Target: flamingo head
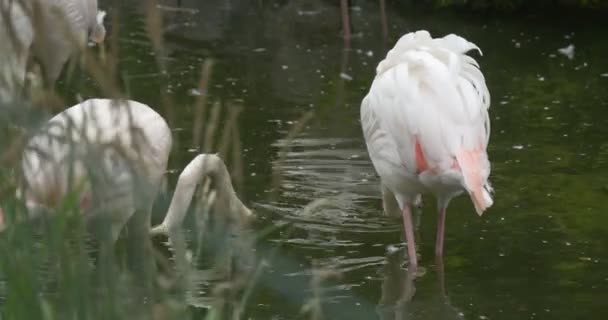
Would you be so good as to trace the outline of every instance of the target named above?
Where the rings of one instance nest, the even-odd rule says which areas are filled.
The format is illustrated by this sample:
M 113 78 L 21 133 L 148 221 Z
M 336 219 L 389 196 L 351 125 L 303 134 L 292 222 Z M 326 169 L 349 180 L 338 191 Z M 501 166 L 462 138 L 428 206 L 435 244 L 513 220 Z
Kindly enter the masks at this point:
M 96 17 L 96 23 L 90 36 L 90 38 L 94 43 L 99 44 L 103 43 L 105 39 L 106 34 L 106 30 L 104 25 L 104 21 L 106 14 L 106 12 L 102 10 L 99 10 Z

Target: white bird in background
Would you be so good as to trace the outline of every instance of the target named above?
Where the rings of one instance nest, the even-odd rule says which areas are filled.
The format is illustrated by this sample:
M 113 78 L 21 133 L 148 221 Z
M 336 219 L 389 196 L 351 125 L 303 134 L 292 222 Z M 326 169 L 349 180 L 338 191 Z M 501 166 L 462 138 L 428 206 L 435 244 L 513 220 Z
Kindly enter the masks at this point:
M 417 266 L 417 258 L 410 206 L 419 194 L 430 193 L 436 195 L 438 206 L 437 230 L 435 255 L 442 258 L 446 210 L 450 200 L 464 191 L 468 192 L 479 216 L 492 204 L 492 189 L 489 183 L 490 165 L 486 150 L 490 135 L 490 122 L 488 113 L 490 96 L 477 62 L 465 53 L 473 49 L 481 51 L 476 45 L 454 34 L 433 39 L 427 31 L 417 31 L 403 36 L 377 67 L 377 73 L 369 92 L 361 104 L 361 122 L 370 158 L 381 179 L 384 209 L 387 214 L 396 215 L 401 214 L 403 218 L 410 267 L 415 270 Z
M 86 46 L 88 39 L 99 44 L 103 42 L 105 38 L 106 30 L 103 24 L 106 13 L 98 9 L 96 0 L 0 0 L 0 56 L 0 102 L 9 103 L 19 96 L 25 84 L 28 68 L 32 68 L 27 59 L 38 61 L 44 73 L 47 85 L 52 86 L 59 76 L 64 66 L 70 58 L 75 56 Z
M 40 62 L 43 69 L 47 85 L 53 85 L 61 73 L 63 67 L 71 57 L 75 56 L 86 47 L 88 39 L 98 44 L 104 42 L 106 30 L 103 24 L 106 12 L 98 10 L 97 0 L 47 0 L 40 2 L 43 13 L 36 22 L 39 26 L 36 30 L 35 37 L 32 48 L 33 54 Z
M 29 51 L 34 38 L 34 31 L 27 11 L 17 2 L 11 2 L 8 0 L 0 0 L 0 44 L 0 58 L 0 103 L 8 103 L 12 101 L 14 96 L 18 95 L 24 85 Z
M 49 209 L 57 207 L 71 192 L 78 191 L 80 208 L 88 219 L 100 212 L 110 214 L 112 242 L 117 239 L 123 226 L 136 211 L 141 211 L 149 229 L 150 211 L 164 177 L 172 144 L 171 132 L 165 120 L 151 108 L 138 102 L 101 99 L 91 99 L 67 109 L 50 120 L 46 126 L 30 139 L 25 148 L 22 160 L 23 180 L 23 191 L 17 195 L 24 198 L 30 217 L 44 214 Z M 155 233 L 167 232 L 180 225 L 190 205 L 196 186 L 207 179 L 213 184 L 214 206 L 227 210 L 229 215 L 235 219 L 248 218 L 252 213 L 241 202 L 233 189 L 229 174 L 221 158 L 212 154 L 201 154 L 194 158 L 181 174 L 172 200 L 164 222 L 154 229 Z M 0 210 L 0 230 L 4 228 L 2 210 Z

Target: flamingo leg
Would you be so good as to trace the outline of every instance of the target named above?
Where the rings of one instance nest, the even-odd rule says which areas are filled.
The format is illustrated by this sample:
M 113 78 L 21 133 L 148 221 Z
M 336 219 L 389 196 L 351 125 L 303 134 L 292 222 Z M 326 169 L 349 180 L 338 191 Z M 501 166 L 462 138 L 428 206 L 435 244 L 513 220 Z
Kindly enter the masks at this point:
M 443 297 L 447 297 L 446 291 L 445 280 L 445 276 L 444 265 L 443 256 L 436 256 L 435 259 L 436 269 L 438 278 L 440 293 L 441 293 Z
M 407 244 L 407 248 L 409 260 L 409 264 L 413 272 L 417 267 L 417 259 L 415 243 L 414 230 L 412 220 L 412 216 L 410 206 L 411 205 L 407 204 L 403 208 L 402 212 L 405 234 Z
M 447 208 L 444 206 L 440 206 L 440 207 L 438 211 L 437 226 L 437 230 L 435 248 L 435 256 L 438 257 L 442 257 L 443 255 L 443 250 L 444 238 L 445 228 L 446 212 Z

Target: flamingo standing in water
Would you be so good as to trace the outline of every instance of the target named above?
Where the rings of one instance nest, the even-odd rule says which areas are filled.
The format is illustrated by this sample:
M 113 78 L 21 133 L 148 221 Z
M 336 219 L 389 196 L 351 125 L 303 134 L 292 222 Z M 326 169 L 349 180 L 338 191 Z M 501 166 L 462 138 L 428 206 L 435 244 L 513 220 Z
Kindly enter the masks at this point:
M 93 218 L 102 211 L 110 221 L 110 235 L 112 242 L 116 241 L 123 226 L 137 212 L 137 227 L 143 229 L 146 234 L 150 231 L 150 211 L 165 174 L 172 145 L 171 131 L 165 120 L 155 111 L 146 105 L 133 101 L 91 99 L 67 109 L 54 117 L 35 135 L 26 144 L 22 159 L 23 185 L 17 196 L 24 198 L 30 217 L 44 214 L 50 209 L 57 207 L 70 192 L 78 192 L 80 208 L 86 218 Z M 180 175 L 175 193 L 163 224 L 156 228 L 154 232 L 167 232 L 181 223 L 190 204 L 195 189 L 198 184 L 209 179 L 214 187 L 214 205 L 230 212 L 225 213 L 236 219 L 250 216 L 251 212 L 238 198 L 232 187 L 229 174 L 221 158 L 212 154 L 201 154 L 194 158 Z M 0 208 L 0 231 L 6 226 Z
M 490 122 L 488 113 L 490 97 L 484 78 L 475 59 L 465 54 L 472 49 L 482 52 L 476 45 L 453 33 L 442 38 L 432 38 L 426 30 L 405 34 L 377 67 L 376 75 L 369 92 L 361 103 L 361 122 L 370 158 L 381 179 L 384 210 L 389 215 L 402 215 L 404 226 L 410 267 L 414 270 L 418 267 L 411 211 L 410 207 L 420 193 L 433 193 L 437 199 L 438 213 L 435 257 L 442 257 L 447 206 L 452 198 L 466 191 L 469 195 L 479 216 L 492 204 L 492 189 L 489 182 L 490 164 L 486 150 L 490 135 Z

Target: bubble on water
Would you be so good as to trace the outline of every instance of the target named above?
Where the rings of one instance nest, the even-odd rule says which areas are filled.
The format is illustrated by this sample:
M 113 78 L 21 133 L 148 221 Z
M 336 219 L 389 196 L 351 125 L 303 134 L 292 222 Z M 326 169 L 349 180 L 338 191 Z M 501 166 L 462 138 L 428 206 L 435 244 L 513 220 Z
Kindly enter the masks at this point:
M 400 250 L 399 249 L 396 245 L 391 244 L 386 247 L 386 249 L 387 253 L 392 254 Z
M 188 93 L 191 96 L 198 96 L 202 95 L 201 91 L 195 88 L 193 88 L 189 90 Z

